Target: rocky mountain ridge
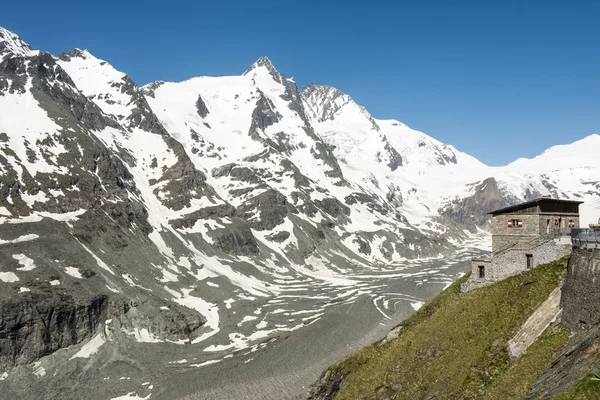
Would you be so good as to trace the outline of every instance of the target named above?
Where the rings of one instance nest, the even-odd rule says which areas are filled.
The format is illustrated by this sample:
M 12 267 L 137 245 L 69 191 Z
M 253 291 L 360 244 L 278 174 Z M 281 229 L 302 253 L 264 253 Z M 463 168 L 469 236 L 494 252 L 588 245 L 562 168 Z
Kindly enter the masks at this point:
M 254 351 L 269 340 L 317 321 L 327 309 L 368 294 L 382 314 L 393 311 L 396 303 L 383 300 L 375 276 L 404 278 L 406 266 L 457 255 L 467 248 L 485 247 L 487 223 L 485 213 L 491 208 L 545 194 L 584 199 L 592 211 L 600 207 L 600 186 L 593 178 L 600 166 L 591 152 L 574 166 L 541 168 L 556 165 L 556 153 L 549 163 L 544 156 L 496 169 L 397 121 L 376 119 L 339 89 L 313 84 L 299 90 L 294 81 L 281 74 L 265 56 L 238 77 L 195 77 L 183 82 L 155 82 L 139 88 L 128 76 L 85 50 L 74 49 L 56 56 L 33 49 L 12 32 L 0 28 L 0 255 L 0 371 L 13 368 L 6 383 L 27 377 L 27 365 L 49 354 L 75 353 L 74 344 L 99 343 L 98 355 L 111 349 L 122 356 L 132 347 L 152 343 L 170 347 L 190 343 L 200 350 L 199 364 L 211 355 Z M 600 148 L 597 134 L 571 146 Z M 62 384 L 68 385 L 70 377 L 64 373 Z M 78 357 L 82 369 L 88 357 Z M 439 275 L 443 282 L 454 277 Z

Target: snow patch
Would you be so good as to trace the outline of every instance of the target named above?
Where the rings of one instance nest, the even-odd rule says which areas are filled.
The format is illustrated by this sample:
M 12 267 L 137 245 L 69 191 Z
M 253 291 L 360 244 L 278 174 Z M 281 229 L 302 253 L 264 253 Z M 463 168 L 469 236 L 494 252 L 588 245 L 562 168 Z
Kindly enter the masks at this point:
M 74 355 L 69 359 L 72 360 L 78 358 L 88 358 L 93 355 L 97 353 L 99 349 L 106 341 L 103 333 L 99 333 L 89 341 Z
M 0 272 L 0 280 L 7 283 L 10 283 L 19 281 L 19 279 L 17 275 L 15 273 L 11 272 Z
M 65 270 L 66 273 L 71 276 L 78 279 L 82 279 L 83 278 L 78 268 L 74 267 L 66 267 Z
M 34 261 L 30 258 L 23 254 L 14 254 L 16 255 L 12 255 L 13 259 L 17 260 L 20 265 L 22 265 L 23 266 L 16 269 L 19 271 L 30 271 L 36 268 Z
M 0 239 L 0 245 L 9 244 L 19 243 L 22 242 L 31 241 L 36 239 L 40 236 L 36 234 L 27 234 L 29 235 L 24 235 L 12 240 L 4 240 Z
M 111 400 L 146 400 L 150 399 L 151 395 L 152 394 L 150 394 L 145 397 L 143 397 L 137 396 L 135 392 L 129 392 L 128 394 L 121 396 L 112 398 Z

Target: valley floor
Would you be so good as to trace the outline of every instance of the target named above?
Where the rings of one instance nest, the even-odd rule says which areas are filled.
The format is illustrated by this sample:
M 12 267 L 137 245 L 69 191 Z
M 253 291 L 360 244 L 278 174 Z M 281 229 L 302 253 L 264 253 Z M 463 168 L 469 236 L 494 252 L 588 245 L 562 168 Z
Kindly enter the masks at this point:
M 252 351 L 206 352 L 206 344 L 179 345 L 164 343 L 141 343 L 130 340 L 108 343 L 87 361 L 77 362 L 68 358 L 74 351 L 60 351 L 41 360 L 45 376 L 35 375 L 34 366 L 24 366 L 11 371 L 8 379 L 0 383 L 10 395 L 23 399 L 113 399 L 117 398 L 132 399 L 220 399 L 294 399 L 306 397 L 310 385 L 316 382 L 322 370 L 336 360 L 386 335 L 392 327 L 408 317 L 426 301 L 433 297 L 466 271 L 468 254 L 462 254 L 457 261 L 438 260 L 404 269 L 402 276 L 372 275 L 369 290 L 350 301 L 344 301 L 327 308 L 321 317 L 297 330 L 265 338 L 262 346 L 253 347 Z M 236 325 L 229 327 L 223 326 L 221 334 L 226 336 L 236 329 Z M 306 312 L 312 312 L 311 305 L 306 303 Z
M 384 319 L 367 294 L 352 303 L 332 308 L 323 318 L 307 327 L 277 341 L 274 345 L 247 359 L 247 363 L 233 359 L 226 363 L 218 364 L 201 372 L 192 371 L 177 377 L 177 383 L 169 382 L 169 387 L 175 387 L 183 391 L 197 392 L 186 397 L 185 400 L 208 399 L 285 399 L 304 398 L 309 385 L 315 382 L 323 369 L 333 361 L 386 335 L 393 326 L 413 313 L 417 305 L 408 301 L 398 301 L 395 312 Z M 441 284 L 425 283 L 417 286 L 414 280 L 403 280 L 387 281 L 389 291 L 426 300 L 436 295 L 443 286 Z M 465 268 L 465 263 L 456 263 L 448 273 L 456 273 Z M 167 393 L 159 394 L 157 398 L 171 399 L 177 397 Z

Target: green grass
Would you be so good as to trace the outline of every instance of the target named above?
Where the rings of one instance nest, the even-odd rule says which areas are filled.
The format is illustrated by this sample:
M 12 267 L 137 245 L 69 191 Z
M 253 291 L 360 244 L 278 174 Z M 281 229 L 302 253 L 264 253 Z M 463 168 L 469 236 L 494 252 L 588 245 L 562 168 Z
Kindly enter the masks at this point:
M 552 400 L 582 400 L 580 399 L 591 400 L 600 399 L 600 380 L 594 375 L 600 376 L 600 370 L 598 370 L 595 375 L 591 374 L 582 379 L 572 388 L 558 396 L 552 398 Z
M 556 350 L 563 346 L 568 334 L 564 328 L 558 327 L 544 335 L 534 344 L 528 354 L 514 365 L 510 365 L 506 343 L 531 314 L 557 286 L 564 275 L 567 260 L 563 259 L 556 262 L 544 265 L 493 285 L 466 293 L 460 293 L 460 285 L 467 277 L 460 279 L 401 324 L 404 328 L 399 338 L 379 347 L 374 344 L 356 352 L 330 367 L 326 381 L 333 382 L 348 378 L 335 399 L 377 399 L 376 391 L 394 394 L 400 399 L 414 399 L 435 395 L 439 398 L 477 398 L 519 398 L 515 397 L 497 397 L 512 393 L 519 397 L 551 360 Z M 528 285 L 520 284 L 525 280 L 535 281 Z M 516 388 L 515 383 L 520 377 L 524 378 Z
M 570 329 L 559 323 L 548 329 L 532 344 L 523 357 L 508 368 L 491 386 L 487 388 L 483 398 L 486 399 L 502 400 L 507 399 L 522 399 L 527 393 L 529 389 L 529 385 L 549 367 L 557 354 L 568 342 L 570 334 Z

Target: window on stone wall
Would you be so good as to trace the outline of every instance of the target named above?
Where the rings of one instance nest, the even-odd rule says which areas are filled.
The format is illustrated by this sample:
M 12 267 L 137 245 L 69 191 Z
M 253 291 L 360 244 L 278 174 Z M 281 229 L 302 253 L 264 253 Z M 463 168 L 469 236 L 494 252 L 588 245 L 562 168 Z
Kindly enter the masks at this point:
M 511 228 L 519 228 L 523 227 L 523 220 L 519 219 L 512 219 L 508 220 L 508 227 Z
M 479 274 L 479 278 L 483 279 L 484 277 L 485 279 L 485 266 L 481 265 L 478 266 Z
M 526 263 L 527 269 L 533 268 L 533 255 L 531 254 L 526 254 Z

